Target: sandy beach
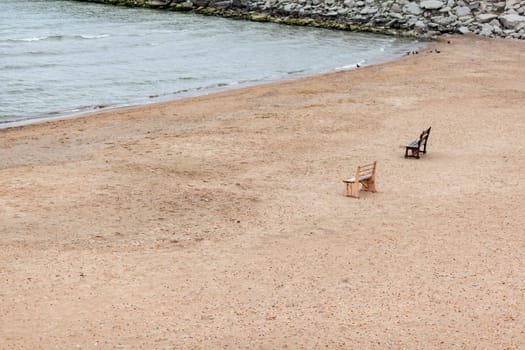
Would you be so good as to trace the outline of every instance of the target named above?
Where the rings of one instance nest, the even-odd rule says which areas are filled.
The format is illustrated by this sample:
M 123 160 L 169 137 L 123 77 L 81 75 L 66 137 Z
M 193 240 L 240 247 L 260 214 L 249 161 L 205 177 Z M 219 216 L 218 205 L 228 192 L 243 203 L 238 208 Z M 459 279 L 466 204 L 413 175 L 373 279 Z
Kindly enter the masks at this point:
M 230 91 L 171 102 L 108 111 L 77 118 L 0 130 L 0 349 L 404 349 L 525 349 L 525 340 L 525 72 L 525 42 L 449 36 L 395 62 L 291 81 Z M 361 192 L 361 199 L 345 197 L 342 180 L 353 175 L 357 165 L 376 160 L 378 193 Z M 404 146 L 431 125 L 428 153 L 419 159 L 404 159 Z

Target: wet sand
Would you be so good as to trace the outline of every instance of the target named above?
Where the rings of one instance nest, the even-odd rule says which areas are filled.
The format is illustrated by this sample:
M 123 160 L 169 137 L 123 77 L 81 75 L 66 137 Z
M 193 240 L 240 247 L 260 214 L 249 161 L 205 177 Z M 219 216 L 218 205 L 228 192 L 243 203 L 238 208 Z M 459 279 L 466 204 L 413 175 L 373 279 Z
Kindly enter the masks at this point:
M 525 181 L 525 42 L 450 36 L 395 62 L 293 81 L 249 88 L 171 102 L 110 111 L 79 118 L 0 130 L 0 349 L 98 348 L 139 349 L 201 348 L 298 349 L 519 349 L 525 347 Z M 362 192 L 360 200 L 344 196 L 342 179 L 352 176 L 357 165 L 377 160 L 377 193 Z M 404 145 L 432 125 L 427 154 L 420 159 L 404 159 Z

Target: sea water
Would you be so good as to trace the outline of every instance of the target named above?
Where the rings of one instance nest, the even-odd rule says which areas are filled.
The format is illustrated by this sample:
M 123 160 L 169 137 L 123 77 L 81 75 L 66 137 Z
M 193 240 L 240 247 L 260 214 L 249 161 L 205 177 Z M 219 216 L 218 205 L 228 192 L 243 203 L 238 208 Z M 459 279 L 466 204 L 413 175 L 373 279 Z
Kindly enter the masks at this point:
M 294 78 L 375 63 L 399 57 L 419 44 L 412 40 L 378 35 L 235 20 L 184 13 L 112 6 L 64 0 L 0 0 L 0 126 L 11 125 L 15 122 L 35 120 L 60 115 L 71 115 L 98 109 L 146 103 L 206 93 L 218 90 Z

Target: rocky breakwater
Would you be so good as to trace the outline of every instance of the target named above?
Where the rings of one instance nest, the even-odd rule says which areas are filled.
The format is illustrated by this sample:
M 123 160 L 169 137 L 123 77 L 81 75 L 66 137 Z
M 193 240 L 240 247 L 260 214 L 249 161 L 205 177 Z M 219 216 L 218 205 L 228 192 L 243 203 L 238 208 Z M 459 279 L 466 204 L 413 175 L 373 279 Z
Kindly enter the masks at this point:
M 446 33 L 472 33 L 484 36 L 525 39 L 525 0 L 488 1 L 450 0 L 425 0 L 419 1 L 397 0 L 230 0 L 79 0 L 129 6 L 137 6 L 182 11 L 193 11 L 202 14 L 241 18 L 258 21 L 265 21 L 348 30 L 360 30 L 421 37 L 433 37 Z

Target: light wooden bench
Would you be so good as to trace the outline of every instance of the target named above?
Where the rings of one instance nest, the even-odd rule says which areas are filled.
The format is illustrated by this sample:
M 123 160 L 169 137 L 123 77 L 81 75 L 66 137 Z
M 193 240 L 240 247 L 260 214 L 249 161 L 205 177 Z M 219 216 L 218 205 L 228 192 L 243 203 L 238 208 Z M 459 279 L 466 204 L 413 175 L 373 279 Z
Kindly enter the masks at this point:
M 423 131 L 420 135 L 419 139 L 413 141 L 409 143 L 406 147 L 405 154 L 405 158 L 409 157 L 413 157 L 417 159 L 421 158 L 420 157 L 420 152 L 424 154 L 426 153 L 426 149 L 429 135 L 430 133 L 431 127 L 427 128 L 429 129 Z
M 346 186 L 346 196 L 354 197 L 359 199 L 359 193 L 361 188 L 366 191 L 376 192 L 375 182 L 376 172 L 376 160 L 372 163 L 358 166 L 354 177 L 342 181 Z

